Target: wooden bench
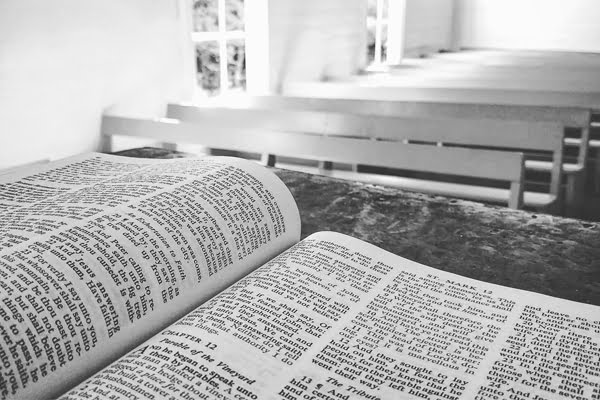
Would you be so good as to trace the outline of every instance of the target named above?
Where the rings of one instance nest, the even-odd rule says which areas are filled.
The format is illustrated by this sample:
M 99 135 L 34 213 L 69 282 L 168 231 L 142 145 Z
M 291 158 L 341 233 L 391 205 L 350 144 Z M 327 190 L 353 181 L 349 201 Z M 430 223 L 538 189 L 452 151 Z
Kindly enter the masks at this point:
M 414 102 L 399 102 L 364 100 L 307 98 L 280 96 L 243 96 L 234 100 L 210 101 L 208 107 L 196 107 L 187 105 L 169 104 L 167 113 L 169 117 L 199 122 L 203 119 L 227 115 L 232 109 L 218 107 L 226 103 L 241 110 L 251 110 L 245 115 L 251 115 L 260 109 L 265 116 L 282 115 L 283 110 L 329 111 L 335 113 L 355 114 L 355 118 L 339 116 L 336 123 L 319 118 L 317 114 L 307 114 L 302 118 L 298 114 L 289 114 L 289 118 L 296 115 L 299 121 L 289 121 L 289 125 L 309 129 L 316 129 L 320 126 L 330 134 L 340 134 L 344 132 L 358 134 L 363 131 L 393 140 L 428 140 L 458 144 L 509 148 L 523 150 L 542 150 L 553 157 L 551 161 L 525 160 L 526 167 L 552 174 L 555 154 L 562 147 L 556 138 L 549 138 L 550 146 L 544 143 L 543 134 L 557 135 L 557 124 L 582 129 L 582 137 L 587 138 L 589 121 L 589 111 L 572 108 L 530 107 Z M 583 195 L 583 160 L 580 156 L 576 164 L 563 164 L 567 180 L 566 200 L 569 213 L 575 214 Z M 527 129 L 540 121 L 547 121 L 557 123 L 537 130 L 534 135 L 541 136 L 532 141 Z M 357 115 L 385 116 L 408 119 L 407 121 L 395 119 L 365 120 Z M 412 122 L 428 118 L 449 119 L 442 128 L 438 120 L 431 123 L 421 121 L 416 125 Z M 450 126 L 455 128 L 451 136 L 439 134 Z M 380 121 L 388 132 L 372 127 Z M 526 204 L 533 206 L 526 192 Z M 402 125 L 406 128 L 399 131 L 395 124 Z M 419 128 L 429 130 L 422 134 Z M 365 124 L 368 120 L 372 125 Z
M 571 107 L 588 109 L 595 113 L 600 113 L 600 93 L 582 93 L 563 91 L 519 89 L 513 90 L 494 88 L 423 87 L 398 87 L 379 85 L 363 85 L 355 82 L 335 81 L 328 82 L 291 82 L 284 85 L 282 89 L 284 95 L 288 96 L 377 100 L 438 102 L 449 103 L 484 104 L 562 107 Z
M 262 129 L 247 124 L 241 125 L 236 118 L 223 119 L 200 123 L 182 121 L 171 119 L 152 120 L 109 116 L 103 116 L 101 132 L 106 136 L 120 135 L 152 138 L 167 142 L 184 142 L 202 144 L 209 147 L 259 153 L 265 152 L 285 156 L 346 163 L 356 163 L 440 174 L 504 181 L 510 182 L 510 189 L 494 189 L 502 192 L 508 205 L 513 208 L 521 208 L 524 200 L 523 185 L 524 160 L 522 153 L 460 148 L 452 148 L 397 142 L 370 140 L 365 138 L 323 135 L 317 132 L 307 133 Z M 430 188 L 435 187 L 436 182 L 426 182 Z M 473 186 L 462 185 L 476 190 Z
M 550 52 L 514 51 L 469 51 L 434 55 L 427 59 L 406 60 L 408 67 L 399 66 L 391 70 L 392 74 L 411 76 L 424 74 L 432 78 L 427 84 L 435 85 L 471 87 L 478 86 L 488 88 L 505 88 L 509 85 L 527 86 L 530 91 L 536 87 L 552 91 L 565 91 L 574 92 L 570 95 L 580 99 L 580 92 L 595 93 L 600 91 L 598 79 L 600 75 L 600 54 L 590 54 Z M 595 190 L 600 191 L 600 140 L 591 135 L 587 145 L 593 156 L 593 173 Z M 586 165 L 586 143 L 579 138 L 565 138 L 566 147 L 585 147 L 579 151 L 578 165 Z M 593 122 L 590 127 L 598 131 L 600 124 Z M 440 82 L 435 79 L 444 78 L 451 78 L 451 82 Z M 567 173 L 573 169 L 566 164 L 565 169 Z M 462 79 L 467 79 L 466 84 Z
M 189 122 L 203 123 L 209 126 L 215 121 L 234 117 L 237 123 L 249 126 L 259 126 L 265 129 L 304 132 L 317 132 L 334 136 L 348 136 L 397 142 L 409 141 L 440 143 L 453 146 L 476 147 L 517 151 L 536 149 L 544 152 L 551 157 L 553 167 L 550 171 L 550 188 L 548 193 L 525 192 L 525 205 L 536 208 L 549 208 L 555 211 L 559 210 L 561 202 L 560 186 L 562 171 L 559 166 L 562 162 L 562 129 L 559 124 L 533 121 L 508 121 L 488 119 L 457 119 L 403 118 L 330 112 L 262 109 L 237 109 L 218 107 L 200 107 L 180 105 L 170 105 L 168 109 L 169 116 Z M 349 172 L 337 172 L 333 174 L 351 176 Z M 362 175 L 352 179 L 373 178 L 375 177 Z M 484 200 L 493 201 L 495 195 L 490 195 Z M 387 183 L 391 182 L 389 178 L 385 178 Z M 502 197 L 494 199 L 498 202 Z
M 475 62 L 449 60 L 444 58 L 434 57 L 422 59 L 404 59 L 401 64 L 391 67 L 388 73 L 382 74 L 368 74 L 358 75 L 351 79 L 360 82 L 369 82 L 384 81 L 391 85 L 400 85 L 418 87 L 424 85 L 442 87 L 461 87 L 465 88 L 478 86 L 503 89 L 511 88 L 532 90 L 536 89 L 554 91 L 583 92 L 597 92 L 600 87 L 600 83 L 597 78 L 600 72 L 600 65 L 556 65 L 551 62 L 540 65 L 531 66 L 526 63 L 522 64 L 518 60 L 513 63 L 507 63 L 499 65 L 491 65 Z
M 516 73 L 511 74 L 505 73 L 501 76 L 491 76 L 474 70 L 467 74 L 463 72 L 441 72 L 435 73 L 431 71 L 427 73 L 423 72 L 416 74 L 401 74 L 397 72 L 393 74 L 383 74 L 364 76 L 358 76 L 348 79 L 347 82 L 353 82 L 363 85 L 383 85 L 398 88 L 421 88 L 425 87 L 438 88 L 481 89 L 520 90 L 525 89 L 537 91 L 552 91 L 574 93 L 588 93 L 592 94 L 600 92 L 600 82 L 584 77 L 566 76 L 558 74 L 544 74 L 540 73 L 536 76 L 520 76 Z
M 532 116 L 551 121 L 554 110 L 557 121 L 580 130 L 581 141 L 577 142 L 578 150 L 576 162 L 565 164 L 565 173 L 567 177 L 567 211 L 569 215 L 577 215 L 580 210 L 586 178 L 586 167 L 588 155 L 590 119 L 589 115 L 600 112 L 600 95 L 594 94 L 522 90 L 441 88 L 403 88 L 368 86 L 362 86 L 345 82 L 314 82 L 312 83 L 292 83 L 287 85 L 284 92 L 289 96 L 304 97 L 313 97 L 339 100 L 344 99 L 359 101 L 369 100 L 394 102 L 433 103 L 441 110 L 440 104 L 461 104 L 455 108 L 468 109 L 467 104 L 472 106 L 470 113 L 486 112 L 484 108 L 492 109 L 498 106 L 512 107 L 513 111 L 509 111 L 510 118 L 523 119 L 525 114 L 514 110 L 519 107 L 528 107 L 523 109 Z M 550 167 L 549 162 L 528 162 L 525 166 L 529 169 L 548 171 Z M 600 187 L 600 174 L 595 172 L 594 179 Z M 578 115 L 574 118 L 567 116 L 573 112 Z M 453 113 L 458 111 L 448 108 L 446 112 Z M 562 108 L 566 108 L 565 112 L 557 111 Z M 540 107 L 536 112 L 535 107 Z
M 589 68 L 600 67 L 600 58 L 599 54 L 585 53 L 546 51 L 529 51 L 493 50 L 468 50 L 462 51 L 434 54 L 430 56 L 433 59 L 463 62 L 474 64 L 497 65 L 514 65 L 546 68 L 547 67 L 562 67 Z
M 568 74 L 575 77 L 592 77 L 592 74 L 600 69 L 600 64 L 582 63 L 568 63 L 556 62 L 553 60 L 538 58 L 503 58 L 493 56 L 467 59 L 446 57 L 450 54 L 446 53 L 444 54 L 435 54 L 425 58 L 403 58 L 400 64 L 392 65 L 388 67 L 388 72 L 393 73 L 418 72 L 422 71 L 426 72 L 473 71 L 484 71 L 493 74 L 513 70 L 521 75 L 533 74 L 535 70 L 544 75 L 553 72 L 560 72 Z
M 390 68 L 389 73 L 383 74 L 371 74 L 372 78 L 381 77 L 399 78 L 403 77 L 441 79 L 450 78 L 459 80 L 464 79 L 482 80 L 484 79 L 510 81 L 517 81 L 525 79 L 535 82 L 549 81 L 553 88 L 557 89 L 556 83 L 572 82 L 576 84 L 586 82 L 588 85 L 586 90 L 598 85 L 597 78 L 600 71 L 600 67 L 593 67 L 581 68 L 562 66 L 555 66 L 533 67 L 513 65 L 494 66 L 480 65 L 465 63 L 450 63 L 435 61 L 416 62 L 411 60 L 406 65 L 402 64 Z
M 600 54 L 532 51 L 468 51 L 433 55 L 429 58 L 419 59 L 405 59 L 401 64 L 390 69 L 390 74 L 420 79 L 426 77 L 428 85 L 458 86 L 471 88 L 475 85 L 486 88 L 526 87 L 529 91 L 536 88 L 551 91 L 564 91 L 573 92 L 573 96 L 579 97 L 579 92 L 600 93 L 600 83 L 597 78 L 600 74 Z M 592 174 L 596 191 L 600 191 L 600 136 L 590 135 L 587 144 L 579 138 L 565 138 L 565 146 L 579 148 L 583 144 L 584 148 L 580 150 L 577 164 L 581 167 L 586 165 L 586 145 L 588 146 L 593 163 Z M 597 133 L 600 127 L 597 122 L 590 125 Z M 566 173 L 573 171 L 573 166 L 565 165 Z M 451 80 L 440 83 L 439 78 Z M 580 191 L 585 190 L 581 186 Z

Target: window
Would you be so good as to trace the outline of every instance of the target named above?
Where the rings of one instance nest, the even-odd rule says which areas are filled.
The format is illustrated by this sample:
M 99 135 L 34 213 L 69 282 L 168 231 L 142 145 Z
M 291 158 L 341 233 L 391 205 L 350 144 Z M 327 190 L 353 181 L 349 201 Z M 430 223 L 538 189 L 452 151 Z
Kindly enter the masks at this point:
M 403 54 L 406 6 L 406 0 L 367 0 L 367 60 L 370 65 L 369 69 L 377 70 L 386 65 L 400 63 Z
M 193 28 L 192 39 L 196 48 L 196 58 L 198 94 L 202 96 L 210 96 L 235 90 L 244 90 L 246 86 L 246 40 L 244 18 L 244 0 L 194 0 L 193 7 Z
M 370 64 L 377 65 L 383 64 L 386 58 L 387 44 L 388 9 L 388 0 L 367 0 L 367 26 L 368 38 L 367 42 L 368 48 L 368 60 Z

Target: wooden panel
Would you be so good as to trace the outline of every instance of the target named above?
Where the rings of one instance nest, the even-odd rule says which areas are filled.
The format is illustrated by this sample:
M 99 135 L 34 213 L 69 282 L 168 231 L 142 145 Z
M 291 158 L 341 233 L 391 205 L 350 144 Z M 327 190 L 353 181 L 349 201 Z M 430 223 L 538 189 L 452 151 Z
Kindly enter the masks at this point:
M 211 129 L 214 125 L 218 128 L 228 126 L 232 129 L 244 128 L 300 132 L 328 133 L 328 126 L 335 116 L 325 113 L 306 111 L 236 109 L 209 107 L 211 108 L 170 105 L 168 111 L 168 117 L 178 119 L 183 121 L 201 123 L 204 129 Z
M 541 75 L 534 78 L 522 77 L 517 76 L 509 77 L 478 76 L 476 72 L 471 72 L 470 76 L 465 76 L 462 74 L 445 74 L 445 76 L 436 75 L 428 77 L 402 76 L 396 75 L 387 75 L 384 79 L 380 78 L 372 78 L 367 82 L 377 84 L 383 84 L 389 86 L 407 88 L 432 87 L 433 88 L 462 88 L 485 89 L 516 90 L 527 88 L 527 90 L 569 92 L 575 93 L 592 94 L 600 91 L 600 83 L 596 80 L 576 79 L 567 75 L 566 77 L 558 78 L 557 75 L 551 76 L 545 76 Z M 364 77 L 351 78 L 360 82 L 365 82 Z
M 416 59 L 423 62 L 410 61 L 410 69 L 402 65 L 390 68 L 388 77 L 415 76 L 433 78 L 469 78 L 474 80 L 487 79 L 517 80 L 526 79 L 533 81 L 546 81 L 550 79 L 554 82 L 589 82 L 592 87 L 598 84 L 597 79 L 600 66 L 554 66 L 550 65 L 530 66 L 523 66 L 516 63 L 511 65 L 485 65 L 476 63 L 448 61 L 433 58 L 431 59 Z
M 121 135 L 153 138 L 165 141 L 196 143 L 205 145 L 209 147 L 270 154 L 337 162 L 345 162 L 465 176 L 514 181 L 520 180 L 523 166 L 523 157 L 522 153 L 466 149 L 384 142 L 352 138 L 347 138 L 284 132 L 274 132 L 247 129 L 233 130 L 228 124 L 220 128 L 215 125 L 208 129 L 201 125 L 180 122 L 175 120 L 151 120 L 107 116 L 103 117 L 102 132 L 106 135 Z
M 521 105 L 560 107 L 578 107 L 600 111 L 600 94 L 594 93 L 577 93 L 562 91 L 524 90 L 526 89 L 515 90 L 472 88 L 416 87 L 406 88 L 387 86 L 366 86 L 351 82 L 298 82 L 287 84 L 283 89 L 283 94 L 291 96 L 382 100 L 405 101 L 428 101 L 450 103 Z
M 430 193 L 452 197 L 457 197 L 473 199 L 479 201 L 498 203 L 507 203 L 512 193 L 508 189 L 444 182 L 433 182 L 428 180 L 369 173 L 359 173 L 350 171 L 338 170 L 325 171 L 327 176 L 343 179 L 393 187 L 398 187 L 403 189 L 425 193 Z M 556 197 L 547 193 L 533 192 L 523 192 L 523 202 L 525 206 L 536 208 L 544 208 L 549 206 L 556 201 Z M 292 164 L 282 164 L 278 163 L 277 167 L 309 173 L 317 173 L 316 168 Z
M 225 124 L 233 128 L 245 127 L 296 132 L 311 132 L 331 135 L 386 139 L 395 141 L 408 140 L 428 141 L 469 145 L 553 151 L 561 147 L 563 135 L 563 127 L 557 123 L 543 122 L 456 118 L 450 119 L 401 118 L 351 114 L 299 111 L 210 108 L 170 105 L 168 116 L 191 122 L 201 122 L 206 129 Z
M 393 68 L 386 74 L 380 74 L 360 75 L 353 78 L 354 81 L 370 83 L 383 82 L 388 85 L 409 87 L 426 85 L 433 86 L 443 85 L 447 87 L 484 87 L 504 89 L 519 89 L 526 88 L 531 91 L 536 89 L 575 92 L 597 92 L 600 87 L 600 83 L 597 78 L 600 71 L 600 67 L 596 66 L 581 67 L 576 65 L 568 66 L 557 66 L 547 65 L 532 67 L 523 66 L 519 64 L 499 66 L 489 66 L 478 63 L 459 62 L 435 57 L 428 59 L 409 60 L 403 64 Z
M 509 65 L 513 66 L 518 65 L 526 67 L 572 67 L 581 68 L 596 67 L 600 66 L 600 55 L 596 53 L 582 53 L 551 51 L 519 50 L 463 50 L 461 51 L 434 55 L 436 59 L 475 63 L 483 65 L 502 66 Z
M 588 127 L 590 116 L 590 111 L 584 108 L 566 107 L 555 107 L 495 104 L 477 104 L 413 101 L 409 100 L 387 101 L 334 98 L 297 97 L 287 96 L 238 96 L 240 97 L 221 99 L 217 98 L 211 99 L 203 105 L 210 106 L 220 106 L 234 108 L 274 109 L 279 110 L 291 109 L 313 111 L 325 111 L 398 117 L 473 118 L 558 122 L 570 127 Z M 175 112 L 176 105 L 168 105 L 169 113 Z

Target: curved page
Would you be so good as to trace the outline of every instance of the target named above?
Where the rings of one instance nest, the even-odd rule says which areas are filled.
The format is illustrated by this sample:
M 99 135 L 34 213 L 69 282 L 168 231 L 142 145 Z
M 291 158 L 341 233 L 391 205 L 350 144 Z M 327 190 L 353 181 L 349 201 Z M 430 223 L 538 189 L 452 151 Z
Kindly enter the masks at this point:
M 3 175 L 0 185 L 0 398 L 48 398 L 65 391 L 265 262 L 298 241 L 300 233 L 299 213 L 291 195 L 279 178 L 254 162 L 225 157 L 171 160 L 150 160 L 91 154 Z
M 348 236 L 328 232 L 313 235 L 274 259 L 66 395 L 63 399 L 74 400 L 104 396 L 116 399 L 236 399 L 321 400 L 443 399 L 518 400 L 596 399 L 600 391 L 600 308 L 482 282 L 437 270 L 399 257 Z

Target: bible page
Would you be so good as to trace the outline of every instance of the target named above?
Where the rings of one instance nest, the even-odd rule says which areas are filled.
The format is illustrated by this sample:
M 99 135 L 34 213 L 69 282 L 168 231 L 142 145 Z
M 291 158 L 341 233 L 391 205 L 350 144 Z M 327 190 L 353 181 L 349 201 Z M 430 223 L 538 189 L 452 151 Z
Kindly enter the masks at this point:
M 137 345 L 257 267 L 297 242 L 300 234 L 299 213 L 289 190 L 272 172 L 254 162 L 224 157 L 197 159 L 159 160 L 138 159 L 97 154 L 89 154 L 4 174 L 0 182 L 0 398 L 50 398 L 62 393 Z
M 600 308 L 482 282 L 420 265 L 344 235 L 326 232 L 312 235 L 200 307 L 66 395 L 63 400 L 110 397 L 116 399 L 270 399 L 285 400 L 478 399 L 550 400 L 563 399 L 600 399 Z

